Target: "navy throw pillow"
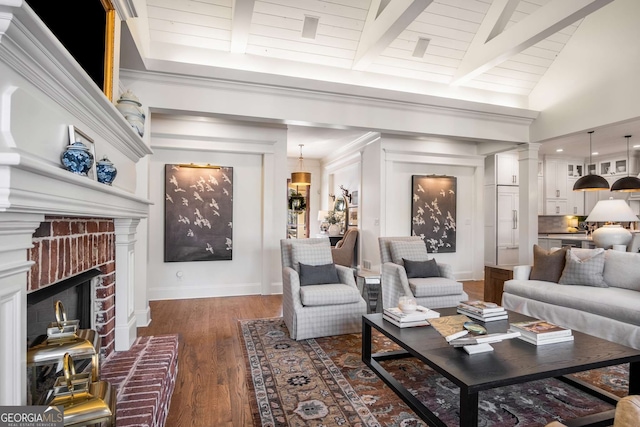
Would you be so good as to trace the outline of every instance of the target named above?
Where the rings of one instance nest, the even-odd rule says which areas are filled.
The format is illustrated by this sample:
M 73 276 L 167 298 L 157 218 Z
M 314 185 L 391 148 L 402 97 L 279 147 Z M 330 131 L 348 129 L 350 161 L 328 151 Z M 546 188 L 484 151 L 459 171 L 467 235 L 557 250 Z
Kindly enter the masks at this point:
M 426 261 L 416 261 L 408 260 L 403 258 L 404 265 L 406 272 L 407 278 L 421 278 L 436 277 L 440 277 L 440 273 L 435 259 L 431 259 Z
M 299 264 L 300 270 L 299 274 L 301 286 L 310 285 L 339 283 L 339 280 L 336 267 L 333 263 L 329 264 L 314 266 L 301 263 Z

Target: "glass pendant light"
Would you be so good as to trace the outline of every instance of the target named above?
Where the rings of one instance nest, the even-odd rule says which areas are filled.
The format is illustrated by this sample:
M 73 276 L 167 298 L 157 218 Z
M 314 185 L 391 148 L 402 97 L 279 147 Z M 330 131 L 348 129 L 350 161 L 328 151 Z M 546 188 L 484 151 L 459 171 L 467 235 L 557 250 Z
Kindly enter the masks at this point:
M 625 137 L 627 140 L 627 165 L 626 167 L 628 176 L 621 178 L 612 184 L 611 191 L 618 192 L 640 192 L 640 179 L 636 177 L 629 176 L 630 166 L 629 143 L 629 139 L 632 135 L 626 135 Z
M 578 179 L 575 183 L 573 187 L 573 191 L 594 191 L 607 190 L 609 189 L 609 185 L 606 179 L 601 176 L 594 174 L 589 173 Z M 592 162 L 591 156 L 592 154 L 592 135 L 594 131 L 589 131 L 589 139 L 590 143 L 589 148 L 589 164 L 593 163 Z
M 299 144 L 300 150 L 300 155 L 298 165 L 298 171 L 291 173 L 291 185 L 311 185 L 311 173 L 304 171 L 304 165 L 303 161 L 302 150 L 303 144 Z

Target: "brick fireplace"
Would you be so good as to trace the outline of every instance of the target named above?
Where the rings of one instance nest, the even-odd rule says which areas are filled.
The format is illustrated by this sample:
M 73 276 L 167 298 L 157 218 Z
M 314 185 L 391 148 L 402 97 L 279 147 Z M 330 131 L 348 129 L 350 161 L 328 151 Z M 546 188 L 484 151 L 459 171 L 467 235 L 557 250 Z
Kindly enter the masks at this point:
M 101 338 L 101 355 L 104 359 L 114 351 L 115 331 L 115 242 L 114 223 L 112 219 L 47 216 L 35 231 L 33 237 L 33 246 L 28 252 L 28 260 L 34 262 L 27 278 L 27 294 L 47 288 L 92 269 L 100 270 L 100 274 L 95 277 L 95 294 L 91 296 L 95 316 L 92 322 Z M 50 311 L 53 315 L 53 306 Z
M 137 166 L 151 151 L 148 145 L 126 121 L 109 98 L 105 95 L 36 15 L 26 2 L 0 0 L 0 83 L 0 234 L 0 405 L 22 405 L 26 403 L 27 293 L 91 268 L 100 269 L 97 319 L 106 351 L 127 351 L 136 339 L 136 327 L 150 322 L 144 268 L 146 249 L 144 244 L 136 246 L 136 241 L 146 239 L 146 226 L 137 226 L 148 217 L 150 203 L 147 198 L 146 165 Z M 94 176 L 80 176 L 65 170 L 60 163 L 60 157 L 69 143 L 69 125 L 80 129 L 93 140 L 92 147 L 98 159 L 106 155 L 117 167 L 118 175 L 112 186 L 99 183 Z M 114 64 L 114 92 L 119 91 L 119 67 Z

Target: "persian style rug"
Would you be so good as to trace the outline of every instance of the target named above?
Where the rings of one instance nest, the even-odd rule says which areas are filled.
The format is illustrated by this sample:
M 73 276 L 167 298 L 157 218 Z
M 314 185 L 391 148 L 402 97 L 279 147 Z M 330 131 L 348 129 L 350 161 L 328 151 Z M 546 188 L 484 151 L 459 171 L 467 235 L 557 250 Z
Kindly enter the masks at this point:
M 415 427 L 427 425 L 361 361 L 361 335 L 354 334 L 297 341 L 291 339 L 282 318 L 239 320 L 239 327 L 244 343 L 248 387 L 252 396 L 251 402 L 255 426 L 283 426 L 362 426 Z M 607 410 L 614 407 L 555 379 L 547 379 L 514 386 L 510 386 L 480 393 L 479 425 L 495 427 L 518 426 L 543 426 L 554 420 L 560 421 Z M 413 394 L 424 403 L 448 425 L 459 426 L 459 390 L 455 385 L 413 357 L 383 363 L 385 368 L 410 389 Z M 590 371 L 580 374 L 580 378 L 620 396 L 624 396 L 628 387 L 628 364 L 617 367 Z M 374 331 L 375 352 L 398 350 L 396 344 Z

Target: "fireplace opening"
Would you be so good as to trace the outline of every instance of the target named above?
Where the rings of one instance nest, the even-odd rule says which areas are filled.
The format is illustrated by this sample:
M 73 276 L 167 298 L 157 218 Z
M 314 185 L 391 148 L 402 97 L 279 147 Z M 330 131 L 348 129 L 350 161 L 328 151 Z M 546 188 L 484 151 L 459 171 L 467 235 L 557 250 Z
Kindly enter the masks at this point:
M 33 292 L 27 295 L 27 346 L 31 347 L 46 339 L 46 331 L 49 324 L 55 321 L 55 302 L 59 300 L 63 304 L 68 320 L 79 320 L 79 329 L 91 329 L 93 324 L 92 307 L 92 288 L 91 283 L 93 278 L 101 274 L 100 270 L 92 269 L 57 283 Z
M 49 324 L 56 321 L 55 312 L 55 301 L 61 301 L 64 307 L 67 319 L 79 321 L 78 329 L 95 329 L 92 306 L 95 298 L 95 291 L 92 286 L 92 279 L 102 274 L 99 269 L 92 269 L 41 289 L 27 295 L 27 349 L 36 346 L 47 340 L 47 328 Z M 30 367 L 27 372 L 29 393 L 27 399 L 30 404 L 44 404 L 49 392 L 53 388 L 56 378 L 60 376 L 61 362 Z M 76 372 L 84 372 L 91 369 L 91 358 L 74 362 Z

